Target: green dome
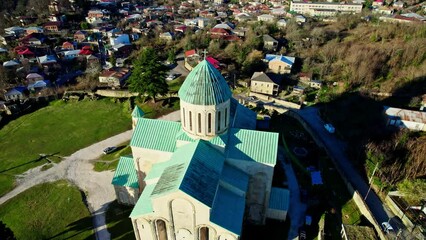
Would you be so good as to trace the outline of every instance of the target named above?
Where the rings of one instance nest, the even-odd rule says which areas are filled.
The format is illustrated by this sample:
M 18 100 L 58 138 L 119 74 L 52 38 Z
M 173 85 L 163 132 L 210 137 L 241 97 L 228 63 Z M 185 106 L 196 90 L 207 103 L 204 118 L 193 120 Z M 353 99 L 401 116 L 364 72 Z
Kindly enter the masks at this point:
M 218 70 L 213 67 L 207 60 L 203 60 L 190 72 L 185 81 L 181 87 L 178 93 L 181 100 L 188 103 L 196 105 L 217 105 L 221 103 L 225 102 L 231 98 L 232 94 L 228 85 L 226 81 Z

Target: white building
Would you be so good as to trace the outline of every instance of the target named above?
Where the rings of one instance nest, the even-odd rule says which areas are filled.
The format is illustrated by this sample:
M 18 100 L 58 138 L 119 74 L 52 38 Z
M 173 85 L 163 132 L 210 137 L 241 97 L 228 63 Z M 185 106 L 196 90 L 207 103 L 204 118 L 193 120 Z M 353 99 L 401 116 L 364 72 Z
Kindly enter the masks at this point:
M 407 128 L 411 130 L 422 131 L 426 131 L 426 112 L 409 110 L 385 106 L 384 109 L 385 114 L 387 117 L 387 124 L 401 128 Z
M 332 16 L 338 13 L 361 13 L 363 5 L 358 3 L 347 3 L 341 2 L 343 3 L 327 2 L 306 2 L 292 1 L 290 5 L 290 11 L 294 11 L 298 13 L 313 16 Z
M 275 219 L 284 220 L 288 209 L 288 192 L 271 187 L 277 155 L 279 137 L 277 133 L 256 131 L 256 114 L 240 104 L 234 98 L 223 76 L 207 61 L 203 59 L 189 74 L 179 91 L 181 122 L 175 122 L 144 118 L 141 110 L 136 108 L 132 115 L 133 135 L 130 144 L 133 154 L 120 160 L 113 181 L 119 202 L 130 204 L 137 202 L 130 216 L 137 240 L 178 240 L 185 239 L 236 240 L 240 238 L 244 219 L 262 224 L 268 216 Z
M 275 21 L 275 16 L 268 14 L 262 14 L 264 15 L 260 15 L 257 17 L 258 21 L 268 22 L 271 23 Z

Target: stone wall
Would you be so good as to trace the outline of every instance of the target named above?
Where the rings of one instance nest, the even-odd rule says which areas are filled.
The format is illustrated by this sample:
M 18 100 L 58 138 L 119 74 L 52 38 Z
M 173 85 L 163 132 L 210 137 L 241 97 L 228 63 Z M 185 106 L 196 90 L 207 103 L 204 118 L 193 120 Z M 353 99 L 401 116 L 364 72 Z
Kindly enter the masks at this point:
M 110 97 L 125 98 L 134 97 L 138 95 L 138 93 L 130 93 L 129 91 L 125 90 L 97 90 L 96 93 L 98 95 L 106 97 Z

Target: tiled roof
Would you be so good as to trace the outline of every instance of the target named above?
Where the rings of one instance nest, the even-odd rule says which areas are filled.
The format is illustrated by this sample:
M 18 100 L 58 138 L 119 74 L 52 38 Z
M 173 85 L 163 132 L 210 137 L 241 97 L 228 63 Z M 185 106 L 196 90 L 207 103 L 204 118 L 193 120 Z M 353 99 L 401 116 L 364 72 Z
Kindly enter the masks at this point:
M 129 146 L 145 148 L 155 150 L 169 152 L 173 152 L 175 149 L 176 142 L 175 138 L 176 134 L 181 128 L 181 124 L 177 122 L 167 121 L 155 119 L 156 120 L 150 119 L 140 118 L 133 133 L 133 136 Z
M 132 156 L 122 156 L 119 161 L 117 168 L 114 174 L 114 176 L 112 180 L 112 184 L 115 185 L 124 186 L 134 188 L 139 188 L 138 180 Z
M 245 197 L 238 195 L 227 189 L 221 186 L 219 186 L 213 206 L 210 215 L 210 221 L 238 235 L 241 235 L 242 224 L 243 220 L 245 204 Z
M 272 187 L 271 190 L 270 198 L 269 203 L 269 208 L 272 209 L 280 210 L 284 211 L 288 211 L 289 209 L 290 194 L 289 190 L 281 188 Z
M 225 102 L 231 98 L 232 94 L 230 90 L 228 85 L 223 77 L 218 70 L 213 67 L 207 60 L 203 60 L 190 72 L 180 89 L 178 93 L 181 100 L 188 103 L 196 105 L 217 105 L 221 103 Z
M 278 146 L 278 133 L 266 132 L 233 128 L 229 129 L 229 138 L 227 146 L 227 158 L 237 159 L 242 160 L 250 161 L 254 161 L 274 166 L 276 162 Z
M 266 73 L 262 72 L 254 72 L 251 78 L 251 81 L 257 81 L 261 82 L 274 83 L 271 79 Z

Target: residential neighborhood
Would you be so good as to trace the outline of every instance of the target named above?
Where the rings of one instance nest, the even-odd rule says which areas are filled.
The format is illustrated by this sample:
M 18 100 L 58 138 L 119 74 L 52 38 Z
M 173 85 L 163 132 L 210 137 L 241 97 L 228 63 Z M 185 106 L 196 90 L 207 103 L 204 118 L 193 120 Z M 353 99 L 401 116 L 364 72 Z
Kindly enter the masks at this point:
M 161 0 L 5 0 L 0 7 L 0 233 L 8 239 L 200 239 L 236 240 L 265 239 L 424 239 L 426 235 L 426 2 L 410 0 L 297 1 L 195 0 L 165 1 Z

